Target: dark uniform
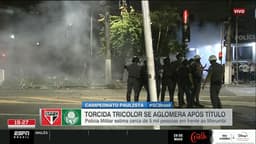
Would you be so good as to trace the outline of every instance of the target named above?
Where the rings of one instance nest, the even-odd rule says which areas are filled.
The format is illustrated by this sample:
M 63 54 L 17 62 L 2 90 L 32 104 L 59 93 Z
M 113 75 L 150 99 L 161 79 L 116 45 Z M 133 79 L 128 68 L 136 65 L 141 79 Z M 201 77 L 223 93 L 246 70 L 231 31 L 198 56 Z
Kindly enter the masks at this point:
M 172 62 L 171 64 L 173 68 L 171 71 L 173 71 L 170 73 L 174 73 L 173 74 L 171 78 L 172 84 L 170 95 L 170 97 L 174 97 L 175 90 L 177 83 L 177 73 L 176 68 L 177 70 L 178 65 L 180 65 L 180 62 L 176 61 Z
M 161 67 L 160 60 L 159 59 L 155 59 L 154 61 L 155 67 L 155 75 L 156 85 L 157 97 L 158 101 L 159 99 L 161 88 L 161 78 L 160 71 Z
M 128 73 L 127 89 L 127 93 L 126 98 L 129 103 L 131 100 L 131 93 L 133 88 L 134 92 L 134 101 L 139 101 L 139 94 L 141 73 L 141 66 L 138 65 L 139 59 L 136 57 L 134 57 L 132 61 L 133 63 L 127 66 L 124 67 L 127 69 Z
M 213 106 L 213 108 L 222 108 L 221 102 L 219 98 L 219 93 L 221 88 L 223 75 L 224 70 L 222 65 L 217 63 L 216 62 L 217 59 L 216 56 L 213 55 L 209 57 L 209 62 L 210 60 L 211 65 L 208 70 L 208 74 L 207 76 L 204 84 L 203 87 L 204 88 L 206 82 L 210 79 L 210 96 L 211 102 Z
M 189 62 L 186 60 L 184 60 L 181 65 L 178 71 L 178 75 L 179 79 L 178 84 L 178 93 L 179 103 L 179 107 L 182 107 L 183 104 L 181 103 L 182 101 L 183 96 L 184 98 L 184 93 L 186 94 L 187 106 L 189 108 L 191 108 L 193 105 L 193 99 L 191 90 L 192 82 L 192 76 L 191 74 Z
M 147 64 L 145 60 L 144 63 L 144 64 L 141 68 L 141 74 L 140 83 L 139 94 L 141 90 L 143 87 L 144 87 L 147 93 L 147 101 L 150 101 L 149 89 L 148 82 L 148 77 Z
M 172 83 L 172 79 L 173 75 L 172 70 L 173 69 L 169 58 L 165 58 L 164 60 L 164 64 L 162 68 L 163 72 L 162 78 L 162 82 L 161 97 L 161 101 L 164 101 L 166 88 L 167 86 L 169 91 L 170 101 L 174 102 L 173 101 L 173 96 L 171 92 L 172 92 L 172 87 L 173 89 Z
M 182 107 L 183 104 L 185 104 L 184 99 L 184 92 L 183 92 L 181 83 L 182 79 L 180 77 L 179 72 L 182 65 L 183 56 L 181 54 L 177 54 L 179 55 L 176 55 L 177 60 L 172 63 L 173 70 L 174 76 L 172 78 L 172 83 L 173 81 L 172 87 L 171 94 L 173 97 L 175 90 L 176 84 L 178 84 L 178 102 L 180 107 Z
M 201 87 L 202 75 L 203 71 L 203 67 L 200 62 L 200 58 L 196 59 L 194 59 L 194 63 L 193 61 L 191 65 L 193 84 L 192 92 L 193 100 L 195 105 L 198 106 L 202 107 L 202 106 L 199 101 L 199 96 Z

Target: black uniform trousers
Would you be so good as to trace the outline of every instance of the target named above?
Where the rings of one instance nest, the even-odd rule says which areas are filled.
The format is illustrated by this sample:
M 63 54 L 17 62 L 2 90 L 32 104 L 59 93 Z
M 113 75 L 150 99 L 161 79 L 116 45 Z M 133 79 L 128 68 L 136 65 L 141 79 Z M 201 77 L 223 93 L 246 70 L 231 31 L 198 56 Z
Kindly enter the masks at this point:
M 149 90 L 148 79 L 142 79 L 140 83 L 139 90 L 139 95 L 143 87 L 145 88 L 147 95 L 147 100 L 149 103 L 150 99 Z M 138 100 L 139 100 L 139 99 L 138 98 Z
M 221 102 L 219 98 L 219 93 L 221 88 L 221 84 L 212 84 L 211 82 L 210 87 L 210 97 L 213 108 L 222 108 Z
M 178 100 L 179 106 L 183 106 L 181 105 L 185 104 L 184 99 L 184 92 L 187 93 L 187 91 L 191 92 L 191 90 L 188 86 L 188 90 L 183 87 L 187 87 L 185 83 L 184 85 L 181 81 L 177 81 L 178 85 Z M 190 94 L 191 96 L 191 93 Z
M 199 105 L 200 104 L 199 100 L 199 96 L 201 88 L 201 80 L 199 79 L 195 79 L 195 77 L 193 81 L 194 87 L 193 86 L 192 91 L 193 101 L 195 105 Z
M 191 90 L 191 87 L 188 85 L 184 83 L 180 82 L 178 82 L 179 87 L 178 88 L 178 95 L 179 105 L 181 108 L 184 102 L 184 92 L 186 95 L 187 107 L 190 108 L 192 108 L 193 104 L 193 98 Z
M 172 84 L 171 86 L 170 97 L 172 97 L 172 99 L 173 99 L 175 91 L 175 90 L 177 83 L 177 79 L 175 78 L 171 78 Z
M 173 89 L 171 78 L 169 77 L 164 77 L 163 79 L 162 77 L 162 82 L 161 97 L 161 101 L 164 101 L 165 97 L 166 86 L 168 89 L 169 93 L 170 101 L 173 102 L 172 87 Z
M 131 101 L 131 95 L 133 89 L 134 91 L 134 101 L 139 101 L 140 84 L 140 80 L 137 78 L 132 77 L 128 77 L 127 88 L 127 93 L 126 98 L 128 103 L 129 102 Z
M 158 101 L 159 99 L 161 88 L 161 77 L 159 76 L 157 76 L 155 82 L 156 80 L 156 86 L 157 96 Z

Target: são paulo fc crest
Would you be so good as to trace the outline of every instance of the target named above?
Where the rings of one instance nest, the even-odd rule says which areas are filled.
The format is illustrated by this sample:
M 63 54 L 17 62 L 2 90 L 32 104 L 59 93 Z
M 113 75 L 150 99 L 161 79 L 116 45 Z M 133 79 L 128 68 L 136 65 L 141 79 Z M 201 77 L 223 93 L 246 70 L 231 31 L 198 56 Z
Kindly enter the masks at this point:
M 61 126 L 62 122 L 62 112 L 61 108 L 43 108 L 45 109 L 40 109 L 41 123 L 42 126 Z

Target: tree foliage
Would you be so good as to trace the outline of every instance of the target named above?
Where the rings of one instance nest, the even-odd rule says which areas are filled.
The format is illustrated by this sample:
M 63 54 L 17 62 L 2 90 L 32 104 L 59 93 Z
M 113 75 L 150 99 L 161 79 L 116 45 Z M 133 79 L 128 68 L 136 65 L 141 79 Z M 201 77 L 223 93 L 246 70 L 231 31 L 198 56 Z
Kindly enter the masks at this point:
M 122 56 L 141 55 L 145 55 L 145 49 L 143 29 L 143 19 L 142 14 L 137 12 L 131 7 L 130 10 L 124 9 L 121 11 L 121 15 L 117 16 L 117 15 L 110 16 L 110 35 L 111 51 L 113 56 Z M 159 56 L 165 56 L 171 53 L 180 52 L 184 51 L 184 47 L 178 42 L 177 37 L 177 32 L 179 24 L 181 19 L 177 9 L 175 8 L 165 8 L 167 9 L 159 10 L 151 12 L 151 19 L 152 23 L 151 27 L 152 29 L 153 45 L 154 53 Z M 104 45 L 104 28 L 101 32 L 102 34 L 102 40 Z
M 122 12 L 120 16 L 112 16 L 111 19 L 110 28 L 110 32 L 112 44 L 112 48 L 116 53 L 117 55 L 121 55 L 122 52 L 127 52 L 127 54 L 132 54 L 139 55 L 142 53 L 143 45 L 143 41 L 142 43 L 143 38 L 142 23 L 142 15 L 136 12 L 135 12 L 132 8 L 130 12 L 126 11 Z
M 179 25 L 181 18 L 177 8 L 173 8 L 169 7 L 161 10 L 157 10 L 152 12 L 151 15 L 152 24 L 152 28 L 153 44 L 155 53 L 159 56 L 165 56 L 171 53 L 179 52 L 183 51 L 182 45 L 178 43 L 177 37 L 177 33 L 179 26 Z
M 110 16 L 110 33 L 111 51 L 113 56 L 135 55 L 141 55 L 143 52 L 144 45 L 143 38 L 142 16 L 141 14 L 136 12 L 132 7 L 130 11 L 124 10 L 122 11 L 120 16 Z

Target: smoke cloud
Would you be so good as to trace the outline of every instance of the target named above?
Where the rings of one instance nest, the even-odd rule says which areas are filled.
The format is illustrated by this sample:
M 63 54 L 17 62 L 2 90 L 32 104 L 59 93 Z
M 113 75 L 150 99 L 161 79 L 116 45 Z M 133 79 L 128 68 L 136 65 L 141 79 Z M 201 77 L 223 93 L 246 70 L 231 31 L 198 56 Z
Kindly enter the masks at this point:
M 87 85 L 89 76 L 94 83 L 101 83 L 101 81 L 104 77 L 104 64 L 103 57 L 99 58 L 96 55 L 99 44 L 94 37 L 92 42 L 94 54 L 91 57 L 90 38 L 90 18 L 92 10 L 95 5 L 93 2 L 80 1 L 46 1 L 35 6 L 29 12 L 19 9 L 8 10 L 9 19 L 7 17 L 8 24 L 1 30 L 0 37 L 0 50 L 5 52 L 7 55 L 6 60 L 1 62 L 1 67 L 4 67 L 6 71 L 6 80 L 15 81 L 22 79 L 31 79 L 35 81 L 44 81 L 52 79 L 59 79 L 80 82 Z M 90 72 L 93 66 L 93 72 Z
M 221 28 L 220 24 L 208 23 L 203 24 L 205 25 L 199 25 L 199 23 L 195 22 L 191 24 L 191 40 L 189 44 L 190 49 L 191 48 L 194 48 L 195 51 L 190 53 L 189 56 L 189 57 L 193 57 L 195 54 L 199 54 L 201 57 L 201 61 L 203 65 L 206 64 L 209 66 L 208 57 L 211 55 L 216 55 L 218 58 L 218 53 L 220 52 L 221 48 Z M 223 46 L 223 56 L 225 56 L 225 49 Z M 225 57 L 223 57 L 223 60 L 225 60 Z

